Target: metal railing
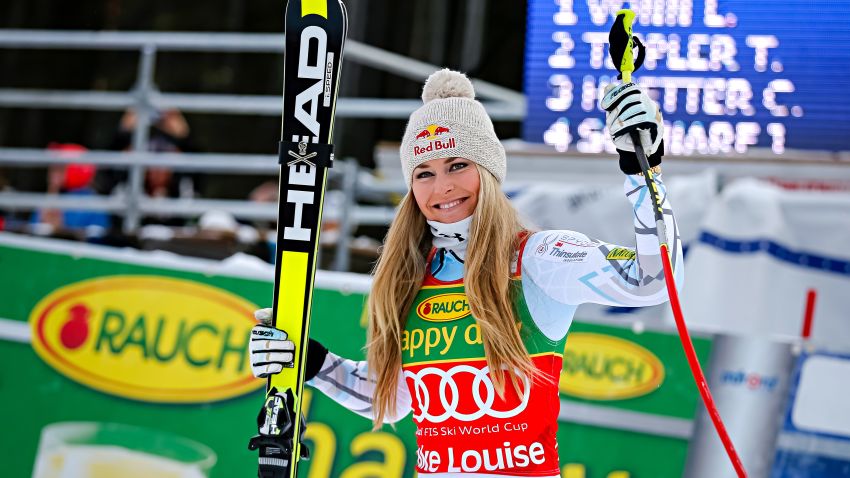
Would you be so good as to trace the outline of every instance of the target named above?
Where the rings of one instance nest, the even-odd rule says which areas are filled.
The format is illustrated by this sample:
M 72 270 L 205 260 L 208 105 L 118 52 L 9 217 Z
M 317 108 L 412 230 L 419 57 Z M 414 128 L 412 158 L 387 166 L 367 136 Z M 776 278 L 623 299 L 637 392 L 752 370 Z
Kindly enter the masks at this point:
M 244 200 L 155 198 L 142 195 L 133 198 L 130 190 L 107 196 L 75 196 L 26 192 L 0 192 L 0 208 L 8 210 L 32 210 L 48 208 L 107 212 L 126 217 L 133 211 L 138 217 L 149 216 L 195 218 L 210 210 L 226 211 L 239 220 L 277 221 L 277 203 L 260 203 Z M 277 174 L 279 169 L 276 155 L 262 155 L 127 152 L 90 151 L 73 157 L 62 156 L 50 151 L 18 148 L 0 148 L 0 164 L 14 166 L 46 166 L 54 164 L 87 163 L 103 168 L 125 169 L 167 166 L 175 171 L 190 172 L 253 174 Z M 337 207 L 325 207 L 324 220 L 337 222 L 339 232 L 332 270 L 348 271 L 350 262 L 349 248 L 356 225 L 388 225 L 394 216 L 394 209 L 389 206 L 367 206 L 357 204 L 358 190 L 364 187 L 358 179 L 360 168 L 353 159 L 336 160 L 330 176 L 341 183 L 342 199 Z M 397 191 L 398 187 L 386 186 L 383 192 Z
M 284 53 L 284 36 L 280 34 L 255 34 L 155 32 L 108 32 L 17 30 L 0 30 L 0 48 L 15 49 L 139 50 L 140 56 L 136 85 L 128 92 L 111 92 L 56 90 L 0 89 L 0 105 L 9 106 L 109 110 L 123 110 L 130 107 L 159 109 L 174 108 L 187 112 L 265 115 L 280 116 L 280 97 L 276 95 L 242 95 L 162 93 L 155 88 L 153 78 L 156 54 L 160 51 L 207 52 L 213 51 L 255 53 Z M 350 40 L 346 42 L 345 60 L 372 67 L 420 82 L 440 67 Z M 386 118 L 406 119 L 422 102 L 418 99 L 340 98 L 336 111 L 337 117 Z M 472 79 L 473 84 L 493 120 L 519 121 L 525 117 L 526 101 L 523 94 L 488 82 Z
M 146 197 L 142 189 L 146 167 L 167 167 L 176 171 L 243 174 L 278 174 L 277 157 L 265 155 L 148 152 L 149 128 L 156 112 L 172 108 L 185 112 L 279 116 L 281 103 L 279 95 L 246 95 L 171 93 L 159 91 L 155 82 L 156 57 L 159 51 L 205 52 L 284 53 L 284 35 L 275 34 L 47 31 L 37 30 L 0 30 L 0 49 L 109 50 L 139 51 L 135 83 L 129 91 L 104 91 L 0 89 L 0 107 L 10 107 L 118 111 L 133 108 L 137 114 L 130 152 L 90 151 L 71 159 L 43 150 L 0 147 L 0 165 L 33 166 L 78 162 L 129 170 L 128 186 L 122 194 L 113 196 L 71 197 L 18 192 L 0 192 L 0 208 L 38 209 L 43 207 L 107 211 L 124 216 L 125 232 L 136 232 L 143 215 L 197 216 L 213 208 L 226 211 L 243 220 L 275 220 L 277 211 L 274 204 L 214 199 L 163 199 Z M 665 171 L 690 173 L 713 165 L 729 176 L 743 175 L 850 180 L 850 153 L 817 156 L 816 152 L 803 151 L 786 155 L 791 161 L 776 162 L 755 152 L 737 157 L 678 158 L 665 164 Z M 339 222 L 340 232 L 334 270 L 347 270 L 351 233 L 357 225 L 386 225 L 394 215 L 393 207 L 357 205 L 358 197 L 381 198 L 407 190 L 401 182 L 363 182 L 356 163 L 340 160 L 330 174 L 342 185 L 343 200 L 339 208 L 327 207 L 326 216 Z M 573 154 L 553 156 L 551 148 L 540 146 L 523 149 L 507 148 L 511 163 L 524 162 L 523 169 L 511 168 L 512 182 L 584 178 L 618 174 L 611 156 Z M 439 67 L 353 41 L 346 42 L 346 62 L 356 62 L 420 82 Z M 405 118 L 422 103 L 417 99 L 346 98 L 340 98 L 336 112 L 339 117 Z M 523 94 L 473 78 L 476 91 L 494 121 L 519 121 L 525 117 L 526 100 Z M 376 159 L 379 165 L 389 164 L 390 175 L 398 169 L 398 153 L 395 149 L 377 148 Z
M 155 166 L 190 172 L 252 174 L 259 173 L 278 174 L 277 157 L 267 155 L 163 153 L 148 152 L 150 128 L 157 111 L 175 108 L 183 112 L 279 116 L 281 102 L 279 95 L 243 95 L 170 93 L 159 91 L 155 82 L 156 55 L 161 51 L 205 52 L 284 53 L 284 36 L 279 34 L 116 32 L 17 30 L 0 30 L 0 49 L 102 50 L 138 50 L 139 57 L 135 83 L 129 91 L 104 91 L 0 89 L 0 106 L 11 107 L 117 111 L 133 109 L 137 116 L 129 152 L 90 151 L 70 159 L 47 151 L 16 148 L 0 148 L 0 165 L 32 166 L 84 162 L 107 168 L 126 169 L 129 173 L 126 191 L 114 196 L 73 197 L 20 192 L 0 192 L 0 207 L 31 210 L 45 207 L 103 211 L 123 215 L 125 232 L 134 233 L 145 215 L 166 215 L 178 217 L 193 217 L 212 209 L 224 210 L 241 219 L 276 220 L 277 205 L 229 200 L 203 199 L 161 199 L 144 196 L 143 185 L 146 168 Z M 349 262 L 348 251 L 352 232 L 357 225 L 384 225 L 390 223 L 394 212 L 391 207 L 357 205 L 358 190 L 370 187 L 360 183 L 358 166 L 352 161 L 338 161 L 330 175 L 341 178 L 343 200 L 339 210 L 329 209 L 326 216 L 339 222 L 340 234 L 333 269 L 346 271 Z M 346 41 L 346 60 L 383 70 L 420 82 L 439 67 L 353 41 Z M 335 113 L 340 117 L 407 118 L 422 102 L 416 99 L 340 98 Z M 473 79 L 476 90 L 494 120 L 518 121 L 525 116 L 525 99 L 522 94 L 490 83 Z M 404 190 L 403 184 L 394 184 L 372 191 L 372 195 Z

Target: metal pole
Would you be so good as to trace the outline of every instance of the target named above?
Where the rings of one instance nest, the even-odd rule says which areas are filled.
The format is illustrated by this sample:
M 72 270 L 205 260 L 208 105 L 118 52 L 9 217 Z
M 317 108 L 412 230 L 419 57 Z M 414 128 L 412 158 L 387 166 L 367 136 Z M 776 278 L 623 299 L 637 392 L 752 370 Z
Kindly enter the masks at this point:
M 466 4 L 467 11 L 466 13 L 461 54 L 461 69 L 466 72 L 474 70 L 478 67 L 481 57 L 483 31 L 485 22 L 486 8 L 486 3 L 482 0 L 471 0 Z
M 427 9 L 432 16 L 430 20 L 430 38 L 428 54 L 428 59 L 432 64 L 439 65 L 444 63 L 446 43 L 447 19 L 447 10 L 449 10 L 449 2 L 446 0 L 429 0 Z
M 348 159 L 342 162 L 343 176 L 342 190 L 344 198 L 339 217 L 339 238 L 337 242 L 337 247 L 334 259 L 333 270 L 338 271 L 348 271 L 350 267 L 350 253 L 349 249 L 352 241 L 352 235 L 354 227 L 353 212 L 357 208 L 356 197 L 359 169 L 358 164 L 355 159 Z
M 136 98 L 136 104 L 135 108 L 136 120 L 132 138 L 132 150 L 136 152 L 143 152 L 148 150 L 150 124 L 155 112 L 151 104 L 150 98 L 153 88 L 153 81 L 156 51 L 155 44 L 149 43 L 142 48 L 139 65 L 139 71 L 134 91 Z M 144 193 L 143 189 L 144 181 L 144 167 L 138 163 L 130 167 L 128 185 L 126 193 L 127 209 L 123 228 L 125 233 L 134 233 L 139 226 L 141 218 L 139 204 L 141 197 Z

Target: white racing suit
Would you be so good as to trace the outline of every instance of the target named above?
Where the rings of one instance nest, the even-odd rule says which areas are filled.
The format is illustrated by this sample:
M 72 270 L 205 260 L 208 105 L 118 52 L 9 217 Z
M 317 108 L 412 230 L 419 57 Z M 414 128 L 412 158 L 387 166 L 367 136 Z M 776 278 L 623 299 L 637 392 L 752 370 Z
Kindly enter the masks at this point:
M 451 246 L 431 250 L 427 276 L 408 318 L 402 343 L 403 367 L 399 370 L 397 407 L 384 419 L 390 424 L 412 413 L 417 426 L 417 472 L 421 477 L 559 477 L 556 436 L 558 408 L 557 377 L 561 367 L 563 344 L 578 305 L 585 303 L 635 307 L 661 304 L 668 299 L 650 198 L 642 175 L 626 177 L 625 192 L 633 207 L 636 248 L 610 244 L 570 230 L 537 231 L 528 237 L 514 262 L 513 278 L 521 297 L 516 301 L 523 339 L 536 367 L 555 382 L 525 384 L 518 394 L 509 384 L 503 398 L 495 395 L 474 318 L 470 315 L 463 291 L 463 254 L 456 254 Z M 319 373 L 308 383 L 345 407 L 365 417 L 373 418 L 372 398 L 375 385 L 369 377 L 368 362 L 348 360 L 329 352 Z M 683 281 L 682 250 L 679 234 L 661 177 L 656 176 L 667 232 L 667 239 L 677 286 Z

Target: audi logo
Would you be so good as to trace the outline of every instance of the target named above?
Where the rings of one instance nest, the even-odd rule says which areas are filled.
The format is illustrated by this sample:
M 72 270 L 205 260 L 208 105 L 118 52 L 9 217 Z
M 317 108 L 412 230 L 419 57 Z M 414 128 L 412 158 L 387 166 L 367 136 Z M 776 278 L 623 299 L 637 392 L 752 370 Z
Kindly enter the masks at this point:
M 530 383 L 527 377 L 522 374 L 523 386 L 521 401 L 511 410 L 497 410 L 492 408 L 494 402 L 497 395 L 488 373 L 489 367 L 478 368 L 468 365 L 457 365 L 445 371 L 435 367 L 426 367 L 415 373 L 405 369 L 404 376 L 412 380 L 414 393 L 420 408 L 420 414 L 414 413 L 413 418 L 417 421 L 426 420 L 433 423 L 440 423 L 452 418 L 466 422 L 477 420 L 484 416 L 496 418 L 511 418 L 521 413 L 527 406 L 530 394 Z M 469 392 L 464 389 L 464 395 L 471 395 L 478 410 L 471 413 L 463 413 L 458 410 L 461 394 L 455 377 L 466 373 L 472 374 L 473 378 Z M 435 375 L 440 378 L 439 391 L 439 400 L 444 412 L 437 415 L 430 413 L 430 407 L 432 403 L 431 390 L 424 384 L 424 378 L 430 375 Z M 486 396 L 482 397 L 481 385 L 483 385 Z

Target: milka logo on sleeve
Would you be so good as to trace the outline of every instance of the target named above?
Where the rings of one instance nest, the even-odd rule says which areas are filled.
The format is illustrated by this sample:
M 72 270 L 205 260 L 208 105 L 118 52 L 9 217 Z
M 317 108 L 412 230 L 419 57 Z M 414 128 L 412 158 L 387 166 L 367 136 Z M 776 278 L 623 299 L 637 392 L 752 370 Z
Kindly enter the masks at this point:
M 621 247 L 616 247 L 611 249 L 606 256 L 606 260 L 630 260 L 635 258 L 636 254 L 635 250 L 627 248 Z

